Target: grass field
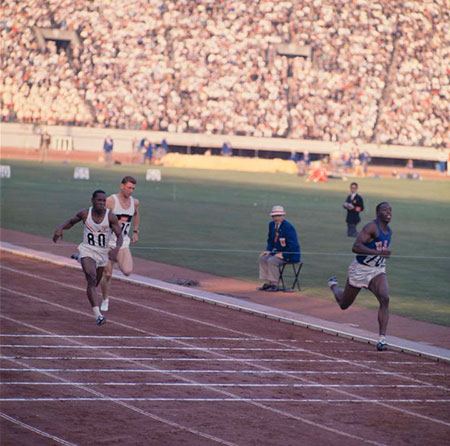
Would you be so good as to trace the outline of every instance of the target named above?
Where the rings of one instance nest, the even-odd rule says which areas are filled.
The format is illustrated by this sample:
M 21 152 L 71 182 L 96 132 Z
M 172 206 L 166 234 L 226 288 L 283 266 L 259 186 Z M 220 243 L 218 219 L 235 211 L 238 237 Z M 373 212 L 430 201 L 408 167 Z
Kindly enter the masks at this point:
M 122 165 L 104 169 L 97 165 L 81 164 L 90 168 L 91 180 L 73 180 L 74 165 L 50 163 L 44 165 L 31 161 L 8 160 L 2 163 L 12 166 L 12 179 L 1 179 L 1 227 L 49 237 L 49 244 L 55 226 L 77 212 L 80 208 L 89 206 L 92 191 L 101 187 L 109 194 L 117 191 L 121 178 L 129 174 L 136 176 L 138 183 L 135 196 L 140 199 L 141 214 L 140 243 L 132 248 L 135 256 L 221 275 L 258 282 L 257 255 L 264 249 L 271 205 L 285 205 L 287 217 L 298 229 L 304 265 L 302 272 L 302 291 L 309 296 L 332 299 L 325 280 L 335 274 L 343 283 L 349 263 L 355 257 L 350 253 L 353 240 L 346 237 L 345 213 L 341 205 L 349 190 L 349 181 L 330 180 L 327 184 L 311 184 L 293 175 L 252 173 L 161 168 L 162 182 L 145 182 L 146 167 L 141 165 Z M 358 180 L 367 210 L 362 215 L 364 223 L 374 218 L 375 206 L 381 201 L 389 201 L 393 208 L 393 256 L 388 262 L 388 278 L 391 290 L 391 308 L 393 313 L 444 325 L 450 325 L 450 293 L 448 283 L 450 275 L 450 182 L 429 180 L 421 181 L 367 178 Z M 356 304 L 372 308 L 377 307 L 376 299 L 368 292 L 362 291 Z M 65 233 L 65 241 L 80 242 L 82 224 Z

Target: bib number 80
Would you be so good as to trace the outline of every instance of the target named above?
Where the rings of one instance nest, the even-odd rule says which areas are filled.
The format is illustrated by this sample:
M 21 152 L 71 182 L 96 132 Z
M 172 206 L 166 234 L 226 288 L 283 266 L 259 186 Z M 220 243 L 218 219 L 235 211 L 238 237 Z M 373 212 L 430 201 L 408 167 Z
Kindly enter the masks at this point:
M 96 243 L 94 234 L 89 232 L 87 236 L 88 244 L 94 246 L 105 247 L 106 245 L 106 239 L 105 234 L 99 234 L 97 238 L 97 243 Z

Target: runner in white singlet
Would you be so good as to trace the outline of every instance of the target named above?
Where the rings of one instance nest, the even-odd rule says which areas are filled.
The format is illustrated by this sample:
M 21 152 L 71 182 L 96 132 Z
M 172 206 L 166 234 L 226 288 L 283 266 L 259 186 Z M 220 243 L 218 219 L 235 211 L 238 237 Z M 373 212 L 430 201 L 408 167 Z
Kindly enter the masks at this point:
M 118 267 L 123 274 L 128 276 L 132 273 L 133 267 L 133 261 L 129 247 L 131 242 L 132 245 L 138 241 L 138 236 L 140 220 L 139 209 L 139 201 L 132 196 L 136 186 L 136 179 L 130 176 L 126 176 L 122 180 L 119 193 L 109 196 L 106 201 L 106 207 L 112 211 L 117 217 L 122 229 L 123 243 L 121 248 L 118 253 L 117 258 Z M 114 261 L 110 260 L 106 266 L 104 276 L 101 283 L 102 295 L 102 299 L 101 311 L 109 311 L 109 291 L 112 275 L 114 265 Z M 116 246 L 116 238 L 113 234 L 110 243 L 111 248 Z
M 54 231 L 53 240 L 56 243 L 59 238 L 63 239 L 63 230 L 69 229 L 82 220 L 84 224 L 83 241 L 78 247 L 79 253 L 78 257 L 87 281 L 87 296 L 91 306 L 98 325 L 102 325 L 107 321 L 100 312 L 99 303 L 99 297 L 96 288 L 99 284 L 101 280 L 105 266 L 108 262 L 108 258 L 112 261 L 116 260 L 123 239 L 119 222 L 115 214 L 106 209 L 106 195 L 104 191 L 100 190 L 95 190 L 91 199 L 92 206 L 88 209 L 82 209 L 74 216 L 59 225 Z M 112 249 L 108 248 L 112 231 L 116 237 L 116 247 Z

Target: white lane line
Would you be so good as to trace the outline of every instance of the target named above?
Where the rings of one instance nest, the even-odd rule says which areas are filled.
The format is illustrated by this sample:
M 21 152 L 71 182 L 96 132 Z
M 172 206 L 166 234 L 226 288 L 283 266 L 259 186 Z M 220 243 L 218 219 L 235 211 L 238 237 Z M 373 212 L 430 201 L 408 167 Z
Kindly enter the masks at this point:
M 54 441 L 60 444 L 67 446 L 78 446 L 75 444 L 67 441 L 36 428 L 25 423 L 2 412 L 0 412 L 0 417 L 4 418 L 5 419 L 26 429 L 45 437 L 49 438 Z
M 402 385 L 362 384 L 303 384 L 293 383 L 295 384 L 279 383 L 275 384 L 269 383 L 266 384 L 262 383 L 190 383 L 168 382 L 72 382 L 68 383 L 62 382 L 10 381 L 12 382 L 0 382 L 0 385 L 30 385 L 43 386 L 47 385 L 52 386 L 70 386 L 74 385 L 87 386 L 121 386 L 172 387 L 235 387 L 239 388 L 243 387 L 258 388 L 280 388 L 284 387 L 291 388 L 321 388 L 332 387 L 355 388 L 386 388 L 390 389 L 405 388 L 420 388 L 429 390 L 430 386 L 418 385 Z
M 90 356 L 22 356 L 21 354 L 20 359 L 25 359 L 30 360 L 34 359 L 39 360 L 84 360 L 127 361 L 131 360 L 138 361 L 206 361 L 212 361 L 249 362 L 253 361 L 258 362 L 281 362 L 285 361 L 303 363 L 347 363 L 347 360 L 337 359 L 312 359 L 290 358 L 204 358 L 190 358 L 182 357 L 178 358 L 148 357 L 131 357 L 109 358 Z M 434 363 L 425 363 L 410 361 L 385 361 L 384 365 L 411 365 L 419 367 L 432 367 Z M 362 360 L 363 364 L 369 364 L 378 363 L 378 361 L 372 360 Z M 17 358 L 17 355 L 11 356 L 3 355 L 3 358 L 7 359 L 12 358 Z
M 0 368 L 0 371 L 17 372 L 70 372 L 81 373 L 85 372 L 114 373 L 118 372 L 125 373 L 176 373 L 180 374 L 197 373 L 199 374 L 204 373 L 213 374 L 211 373 L 228 374 L 238 374 L 243 373 L 256 375 L 269 374 L 303 375 L 301 374 L 316 375 L 328 374 L 335 375 L 391 375 L 391 372 L 373 371 L 345 371 L 325 370 L 321 371 L 311 370 L 238 370 L 232 369 L 228 370 L 220 369 L 157 369 L 130 369 L 112 368 L 108 369 L 92 368 L 36 368 L 27 365 L 27 368 Z M 417 375 L 450 377 L 450 375 L 435 373 L 416 373 Z M 13 360 L 11 357 L 7 359 Z
M 161 340 L 166 340 L 170 341 L 175 340 L 201 340 L 240 341 L 247 341 L 251 342 L 256 341 L 266 341 L 268 338 L 263 338 L 233 337 L 204 337 L 182 336 L 122 336 L 84 335 L 65 335 L 66 338 L 77 338 L 100 339 L 136 339 L 140 340 L 144 339 Z M 12 334 L 0 333 L 0 337 L 14 337 L 37 338 L 59 338 L 59 335 L 23 334 Z M 299 341 L 292 339 L 274 339 L 274 341 L 290 342 L 294 343 Z
M 278 409 L 256 402 L 249 401 L 245 403 L 276 414 L 285 417 L 298 421 L 313 427 L 333 433 L 346 438 L 350 438 L 366 444 L 370 444 L 376 446 L 387 446 L 386 444 L 360 437 L 313 421 L 303 417 L 294 415 L 284 410 Z M 115 402 L 118 404 L 142 414 L 175 426 L 176 424 L 150 413 L 148 413 L 125 402 Z M 41 332 L 52 333 L 46 330 L 18 320 L 0 314 L 1 318 L 14 322 L 18 325 L 24 326 Z M 215 392 L 234 398 L 238 396 L 224 389 L 208 386 L 208 389 Z M 75 386 L 78 388 L 83 389 L 98 396 L 105 397 L 105 395 L 101 393 L 84 386 Z M 171 374 L 173 378 L 192 383 L 198 383 L 179 375 L 177 370 L 177 373 Z M 58 380 L 69 383 L 70 381 L 48 372 L 40 372 L 46 375 Z M 18 365 L 30 367 L 28 364 L 12 359 L 8 360 Z M 31 295 L 24 295 L 39 301 L 49 302 Z M 79 341 L 68 339 L 67 341 L 80 345 Z M 109 356 L 117 356 L 107 351 L 103 353 Z M 143 332 L 145 331 L 134 327 L 128 327 L 135 330 Z M 181 426 L 182 428 L 191 432 L 188 428 Z M 118 325 L 127 326 L 126 324 L 117 323 Z M 58 303 L 53 305 L 61 306 Z M 16 292 L 21 295 L 25 294 Z M 61 339 L 65 338 L 61 335 Z M 78 312 L 77 310 L 70 311 Z
M 136 349 L 140 350 L 144 349 L 153 350 L 161 350 L 174 351 L 178 350 L 199 351 L 197 350 L 206 351 L 256 351 L 269 352 L 273 351 L 278 352 L 304 352 L 304 349 L 276 348 L 249 348 L 239 347 L 235 348 L 231 347 L 180 347 L 154 346 L 139 346 L 109 345 L 87 345 L 76 347 L 78 349 Z M 42 344 L 38 345 L 16 344 L 1 344 L 0 348 L 24 348 L 53 349 L 51 348 L 63 349 L 67 348 L 74 349 L 74 346 L 60 345 L 52 345 Z M 344 362 L 344 359 L 339 361 Z
M 114 299 L 137 307 L 146 309 L 184 320 L 186 320 L 217 329 L 221 329 L 225 331 L 232 332 L 241 336 L 245 335 L 251 338 L 250 334 L 214 324 L 157 309 L 144 305 L 131 302 L 127 300 L 114 297 Z M 387 404 L 381 403 L 377 403 L 382 407 L 402 413 L 410 416 L 445 425 L 450 427 L 450 423 Z M 8 291 L 25 297 L 52 305 L 65 310 L 86 315 L 86 313 L 57 304 L 35 296 L 13 290 Z M 24 273 L 34 278 L 49 282 L 61 287 L 67 287 L 75 289 L 79 291 L 85 291 L 81 287 L 65 284 L 49 279 L 43 278 L 34 274 Z M 429 384 L 414 378 L 396 373 L 382 371 L 382 373 L 389 374 L 393 376 L 421 384 Z M 146 330 L 130 326 L 127 324 L 113 321 L 117 325 L 149 335 L 157 335 Z M 315 425 L 314 423 L 306 419 L 295 417 L 287 412 L 275 411 L 285 416 L 294 418 L 309 424 Z M 319 357 L 335 359 L 331 356 L 304 349 L 305 353 L 312 354 Z M 355 361 L 347 360 L 348 364 L 371 370 L 377 370 L 361 364 Z M 358 398 L 358 396 L 343 390 L 330 388 L 336 392 L 351 397 Z M 249 363 L 257 368 L 268 370 L 266 366 Z M 294 378 L 304 381 L 309 381 L 305 378 L 299 376 Z M 438 386 L 434 385 L 433 388 L 447 390 L 442 386 Z M 270 341 L 270 342 L 281 345 L 285 347 L 284 343 Z M 265 406 L 258 403 L 252 403 L 260 407 L 265 408 Z M 32 327 L 37 331 L 46 331 L 36 327 Z M 328 429 L 326 426 L 318 425 L 319 428 Z M 16 320 L 16 323 L 27 326 L 29 324 L 24 324 Z M 13 270 L 21 275 L 23 271 Z M 187 344 L 182 341 L 174 341 L 178 343 Z M 219 353 L 213 353 L 217 355 L 225 356 Z M 340 433 L 343 435 L 350 435 L 345 433 Z M 364 399 L 364 397 L 359 398 Z
M 193 428 L 185 426 L 171 420 L 162 417 L 129 404 L 125 401 L 115 400 L 108 396 L 102 393 L 82 385 L 77 385 L 70 381 L 57 375 L 55 375 L 49 372 L 40 372 L 47 376 L 61 381 L 65 383 L 92 394 L 103 400 L 117 404 L 140 414 L 162 423 L 183 431 L 185 431 L 203 438 L 205 438 L 220 444 L 227 446 L 238 446 L 235 444 L 209 434 L 205 433 Z M 14 359 L 8 359 L 11 361 L 24 367 L 29 366 L 25 363 Z M 37 327 L 35 329 L 45 331 Z
M 250 339 L 252 339 L 252 335 L 248 333 L 213 324 L 200 320 L 166 311 L 149 306 L 130 301 L 122 298 L 111 296 L 113 299 L 126 304 L 163 314 L 170 317 L 192 322 L 216 329 L 220 329 L 224 331 L 233 333 L 239 336 L 245 336 Z M 34 274 L 29 273 L 12 268 L 2 266 L 1 267 L 18 274 L 23 275 L 59 286 L 77 290 L 78 291 L 85 291 L 83 288 L 65 283 L 63 283 Z M 317 357 L 346 361 L 349 365 L 371 369 L 366 365 L 362 364 L 358 361 L 346 359 L 337 358 L 328 354 L 325 354 L 306 349 L 303 349 L 303 351 Z M 288 348 L 284 342 L 275 341 L 272 339 L 265 339 L 268 343 L 277 344 Z M 58 306 L 58 305 L 40 298 L 32 296 L 31 298 L 44 301 L 49 304 Z M 404 379 L 408 379 L 414 382 L 418 382 L 415 378 L 400 376 Z M 134 328 L 137 331 L 142 333 L 149 334 L 148 331 Z M 123 327 L 131 328 L 126 324 L 116 323 Z M 70 310 L 78 313 L 85 314 L 76 310 Z M 154 336 L 158 336 L 158 334 L 150 333 Z M 60 307 L 69 310 L 68 308 L 62 306 Z M 364 353 L 366 354 L 371 352 L 365 351 Z M 178 343 L 186 344 L 179 341 Z M 379 352 L 374 353 L 379 354 Z
M 347 363 L 343 360 L 319 359 L 284 358 L 198 358 L 174 357 L 165 358 L 156 356 L 152 357 L 130 357 L 110 358 L 90 356 L 27 356 L 17 355 L 11 356 L 3 355 L 3 359 L 16 358 L 26 360 L 78 360 L 101 361 L 165 361 L 188 362 L 281 362 L 304 363 L 334 363 Z M 430 364 L 424 364 L 413 362 L 399 362 L 394 361 L 390 362 L 385 362 L 385 364 L 389 363 L 391 365 L 410 365 L 422 367 L 430 366 Z M 365 361 L 365 363 L 372 363 L 376 361 Z
M 357 403 L 361 404 L 372 403 L 406 403 L 410 404 L 437 403 L 449 403 L 450 399 L 445 400 L 435 399 L 367 399 L 363 401 L 358 399 L 314 399 L 303 398 L 299 399 L 295 398 L 245 398 L 241 397 L 231 398 L 184 398 L 176 397 L 172 398 L 168 397 L 111 397 L 105 396 L 103 397 L 44 397 L 38 398 L 0 398 L 0 402 L 48 402 L 71 401 L 110 401 L 157 402 L 236 402 L 240 403 L 245 402 L 272 403 L 270 402 L 321 403 L 325 404 L 334 403 L 342 404 L 347 403 Z

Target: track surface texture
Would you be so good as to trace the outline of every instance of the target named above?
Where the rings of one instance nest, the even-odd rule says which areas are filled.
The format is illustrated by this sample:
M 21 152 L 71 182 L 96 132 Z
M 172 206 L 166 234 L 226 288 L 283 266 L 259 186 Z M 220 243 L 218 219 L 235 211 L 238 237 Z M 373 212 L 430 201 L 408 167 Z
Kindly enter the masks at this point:
M 450 364 L 391 351 L 378 352 L 371 346 L 261 317 L 114 280 L 108 322 L 100 327 L 96 325 L 85 294 L 85 281 L 80 271 L 2 253 L 1 280 L 1 398 L 0 421 L 2 445 L 216 445 L 391 445 L 447 445 L 450 426 Z

